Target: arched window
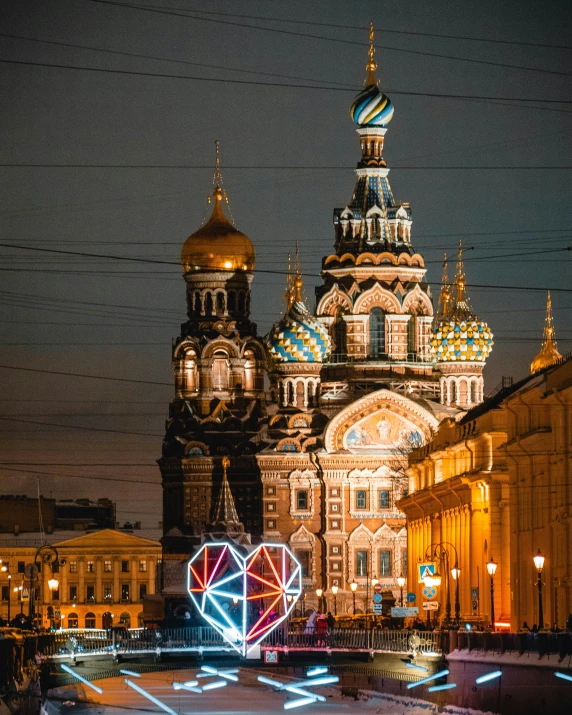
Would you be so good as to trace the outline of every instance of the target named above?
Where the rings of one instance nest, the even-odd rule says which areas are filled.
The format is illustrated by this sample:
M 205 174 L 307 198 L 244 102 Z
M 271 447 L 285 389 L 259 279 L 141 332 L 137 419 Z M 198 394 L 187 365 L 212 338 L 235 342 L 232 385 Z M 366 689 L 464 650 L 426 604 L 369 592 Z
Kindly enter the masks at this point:
M 201 302 L 200 293 L 196 292 L 194 296 L 194 312 L 196 315 L 200 315 L 201 311 Z
M 69 629 L 76 629 L 79 627 L 79 623 L 78 616 L 76 613 L 73 612 L 68 615 L 67 621 L 67 625 Z
M 212 376 L 213 378 L 213 390 L 227 390 L 229 387 L 229 364 L 228 355 L 223 351 L 215 351 L 213 362 Z
M 414 353 L 417 351 L 416 338 L 416 319 L 414 315 L 411 315 L 407 325 L 407 335 L 408 345 L 407 349 L 408 353 Z
M 457 385 L 455 381 L 451 381 L 450 385 L 451 403 L 456 403 L 458 398 L 458 396 Z
M 284 406 L 285 402 L 285 397 L 286 397 L 285 393 L 284 384 L 280 381 L 279 388 L 279 404 Z
M 385 352 L 385 311 L 378 307 L 375 307 L 371 309 L 369 321 L 370 341 L 370 357 L 381 357 Z
M 316 385 L 313 381 L 309 381 L 307 389 L 308 401 L 308 405 L 309 407 L 313 407 L 315 403 L 315 397 Z
M 347 328 L 346 323 L 343 318 L 342 312 L 338 310 L 333 326 L 332 335 L 334 346 L 334 353 L 340 355 L 345 355 L 347 352 Z
M 288 404 L 292 404 L 292 406 L 295 402 L 295 397 L 294 384 L 291 382 L 289 382 L 287 387 L 288 393 L 287 405 Z
M 224 313 L 224 295 L 221 291 L 216 294 L 216 304 L 217 314 L 222 313 Z
M 472 380 L 471 386 L 471 390 L 470 395 L 471 399 L 471 403 L 476 403 L 478 400 L 478 386 L 477 382 L 473 381 Z
M 102 628 L 106 630 L 112 627 L 113 623 L 113 616 L 111 612 L 107 611 L 103 613 L 102 618 Z
M 88 612 L 85 616 L 85 628 L 89 628 L 94 629 L 96 626 L 96 617 L 94 613 L 90 612 Z
M 212 294 L 209 292 L 207 292 L 205 298 L 205 313 L 208 317 L 209 316 L 213 314 L 213 303 Z
M 241 291 L 238 296 L 238 310 L 241 314 L 245 312 L 245 292 Z
M 228 294 L 228 311 L 232 313 L 236 311 L 236 292 L 231 290 Z

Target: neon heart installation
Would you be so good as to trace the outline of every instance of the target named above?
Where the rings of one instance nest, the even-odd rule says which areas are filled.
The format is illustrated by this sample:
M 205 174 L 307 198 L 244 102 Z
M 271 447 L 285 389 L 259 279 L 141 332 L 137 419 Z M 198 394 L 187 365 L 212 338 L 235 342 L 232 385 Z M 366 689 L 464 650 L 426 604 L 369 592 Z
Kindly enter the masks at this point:
M 246 553 L 233 544 L 217 542 L 204 544 L 188 563 L 188 590 L 193 602 L 205 620 L 222 635 L 229 644 L 244 656 L 257 645 L 289 615 L 302 591 L 301 566 L 287 547 L 283 544 L 262 544 Z

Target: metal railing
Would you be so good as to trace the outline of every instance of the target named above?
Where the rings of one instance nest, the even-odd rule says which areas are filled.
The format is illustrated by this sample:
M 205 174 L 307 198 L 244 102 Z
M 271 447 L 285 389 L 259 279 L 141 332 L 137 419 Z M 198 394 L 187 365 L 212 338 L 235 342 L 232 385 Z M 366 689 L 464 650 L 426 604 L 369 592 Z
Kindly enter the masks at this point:
M 559 632 L 555 633 L 542 631 L 537 633 L 528 632 L 516 633 L 490 632 L 459 631 L 451 633 L 450 650 L 484 651 L 495 652 L 502 654 L 506 652 L 523 654 L 528 653 L 534 653 L 541 657 L 545 655 L 559 655 L 561 659 L 567 656 L 572 656 L 572 632 Z

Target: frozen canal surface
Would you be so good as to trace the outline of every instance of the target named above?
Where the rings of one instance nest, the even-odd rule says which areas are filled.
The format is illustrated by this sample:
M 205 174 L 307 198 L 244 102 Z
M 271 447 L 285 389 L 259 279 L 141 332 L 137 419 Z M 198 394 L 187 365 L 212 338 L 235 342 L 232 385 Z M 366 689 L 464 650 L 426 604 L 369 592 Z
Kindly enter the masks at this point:
M 92 681 L 104 691 L 101 695 L 91 689 L 80 684 L 58 689 L 51 699 L 48 714 L 53 715 L 59 712 L 63 715 L 127 715 L 131 713 L 161 713 L 165 712 L 127 685 L 124 678 L 128 678 L 181 715 L 247 715 L 251 713 L 262 713 L 269 715 L 292 713 L 323 715 L 370 715 L 376 714 L 393 715 L 430 715 L 434 713 L 467 714 L 481 715 L 480 711 L 469 710 L 452 706 L 440 708 L 430 703 L 410 698 L 370 693 L 362 693 L 359 699 L 342 696 L 340 690 L 331 686 L 312 688 L 318 693 L 327 697 L 327 702 L 303 706 L 292 710 L 284 710 L 284 704 L 301 696 L 274 691 L 270 686 L 257 682 L 257 671 L 246 669 L 239 671 L 239 683 L 229 682 L 226 687 L 198 694 L 173 689 L 172 682 L 183 682 L 195 679 L 196 670 L 182 670 L 147 673 L 138 678 L 128 676 Z M 264 676 L 294 683 L 296 680 L 264 670 Z M 202 679 L 201 684 L 206 684 L 209 679 Z

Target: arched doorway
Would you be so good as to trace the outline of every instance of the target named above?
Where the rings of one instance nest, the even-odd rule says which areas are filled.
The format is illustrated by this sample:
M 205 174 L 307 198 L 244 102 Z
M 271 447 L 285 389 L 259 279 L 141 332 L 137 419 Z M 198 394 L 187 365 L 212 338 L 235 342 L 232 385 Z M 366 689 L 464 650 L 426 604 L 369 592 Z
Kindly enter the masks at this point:
M 96 617 L 94 613 L 90 612 L 88 612 L 85 616 L 85 628 L 88 629 L 95 629 L 96 627 Z
M 120 616 L 120 617 L 119 621 L 121 625 L 127 628 L 130 628 L 131 624 L 131 615 L 127 612 L 122 612 Z
M 142 612 L 141 611 L 138 615 L 137 619 L 138 623 L 137 622 L 138 628 L 144 628 L 145 625 L 144 620 L 144 613 Z
M 113 614 L 108 611 L 103 613 L 102 618 L 102 628 L 105 630 L 111 628 L 113 623 Z
M 79 625 L 78 614 L 73 612 L 68 615 L 67 622 L 68 629 L 77 629 Z

